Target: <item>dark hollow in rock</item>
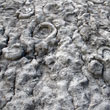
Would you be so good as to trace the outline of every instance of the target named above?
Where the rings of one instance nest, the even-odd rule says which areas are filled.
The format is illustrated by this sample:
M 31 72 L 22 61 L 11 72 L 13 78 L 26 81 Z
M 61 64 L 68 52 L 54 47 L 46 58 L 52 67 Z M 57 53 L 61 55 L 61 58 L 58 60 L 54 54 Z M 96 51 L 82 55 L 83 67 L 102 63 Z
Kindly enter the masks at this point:
M 49 35 L 52 31 L 51 27 L 49 25 L 43 24 L 45 25 L 40 25 L 37 27 L 35 29 L 33 33 L 33 36 L 39 39 L 45 39 L 48 35 L 49 37 Z

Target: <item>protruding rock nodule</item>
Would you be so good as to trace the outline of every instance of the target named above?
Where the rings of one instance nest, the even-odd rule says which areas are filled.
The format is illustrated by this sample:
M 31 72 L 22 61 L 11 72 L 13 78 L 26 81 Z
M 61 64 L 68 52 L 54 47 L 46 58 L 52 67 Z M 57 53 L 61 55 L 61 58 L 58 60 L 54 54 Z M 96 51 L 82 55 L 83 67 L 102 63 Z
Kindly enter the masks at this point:
M 33 14 L 34 16 L 35 9 L 34 11 L 34 6 L 32 5 L 28 5 L 30 4 L 24 6 L 16 12 L 17 15 L 19 19 L 26 19 L 32 16 Z
M 61 8 L 60 4 L 56 3 L 48 3 L 44 6 L 43 10 L 45 14 L 58 14 L 61 10 L 62 12 L 62 6 Z
M 88 69 L 95 77 L 102 76 L 103 72 L 103 64 L 102 64 L 98 61 L 96 60 L 92 60 L 88 65 Z
M 9 60 L 17 60 L 21 58 L 24 54 L 24 50 L 22 46 L 20 45 L 22 44 L 17 43 L 9 47 L 3 48 L 2 52 L 3 52 L 4 57 Z

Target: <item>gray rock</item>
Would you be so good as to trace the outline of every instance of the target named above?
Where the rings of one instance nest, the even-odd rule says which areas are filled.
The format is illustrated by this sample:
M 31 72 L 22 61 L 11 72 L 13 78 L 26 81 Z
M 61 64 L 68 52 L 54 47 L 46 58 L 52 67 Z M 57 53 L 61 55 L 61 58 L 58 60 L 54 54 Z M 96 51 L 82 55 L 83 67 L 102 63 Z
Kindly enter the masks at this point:
M 92 60 L 88 65 L 88 70 L 93 74 L 98 77 L 98 76 L 102 76 L 103 72 L 103 66 L 100 62 L 96 60 Z
M 3 48 L 2 51 L 4 55 L 5 58 L 9 60 L 16 60 L 21 58 L 24 54 L 24 50 L 22 46 L 20 46 L 22 45 L 18 43 L 17 45 L 17 43 L 11 46 L 12 47 Z
M 45 0 L 0 0 L 0 110 L 109 110 L 110 108 L 110 42 L 110 0 Z
M 35 9 L 34 11 L 34 6 L 29 4 L 26 5 L 19 10 L 18 9 L 16 13 L 19 19 L 26 19 L 32 16 L 33 14 L 34 16 Z
M 92 110 L 110 110 L 110 102 L 109 101 L 105 101 L 103 102 L 97 106 L 96 105 L 95 109 Z

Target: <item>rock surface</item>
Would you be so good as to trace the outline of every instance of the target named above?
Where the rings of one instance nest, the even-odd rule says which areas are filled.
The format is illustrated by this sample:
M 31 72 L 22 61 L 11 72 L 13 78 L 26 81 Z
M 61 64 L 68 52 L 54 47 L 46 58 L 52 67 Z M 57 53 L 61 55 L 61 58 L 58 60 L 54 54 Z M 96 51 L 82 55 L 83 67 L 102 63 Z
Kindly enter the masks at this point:
M 110 0 L 0 0 L 0 110 L 110 110 Z

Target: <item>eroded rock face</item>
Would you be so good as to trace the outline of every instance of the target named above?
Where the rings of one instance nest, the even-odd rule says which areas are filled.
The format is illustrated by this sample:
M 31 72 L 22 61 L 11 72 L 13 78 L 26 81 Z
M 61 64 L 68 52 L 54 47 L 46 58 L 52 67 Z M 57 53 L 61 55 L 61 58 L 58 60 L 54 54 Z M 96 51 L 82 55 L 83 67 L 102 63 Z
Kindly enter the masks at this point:
M 0 110 L 110 110 L 110 21 L 110 0 L 0 0 Z

